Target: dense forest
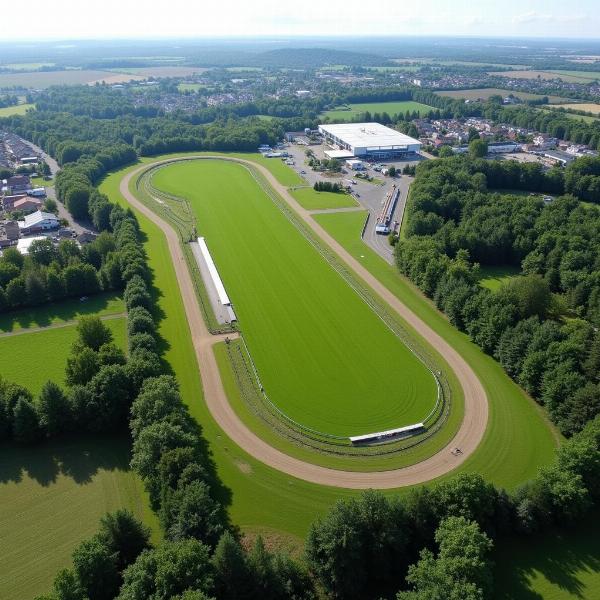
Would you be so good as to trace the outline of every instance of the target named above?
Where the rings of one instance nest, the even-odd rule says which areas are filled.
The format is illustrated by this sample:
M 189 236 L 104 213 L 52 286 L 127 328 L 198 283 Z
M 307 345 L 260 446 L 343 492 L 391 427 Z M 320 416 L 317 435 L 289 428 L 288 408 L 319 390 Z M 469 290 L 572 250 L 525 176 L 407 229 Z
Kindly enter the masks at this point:
M 410 277 L 448 316 L 452 323 L 469 334 L 476 343 L 500 362 L 509 374 L 548 410 L 551 417 L 567 436 L 579 431 L 600 411 L 600 336 L 596 333 L 600 323 L 600 209 L 585 206 L 568 194 L 546 204 L 538 197 L 509 195 L 487 191 L 488 187 L 516 189 L 561 191 L 560 179 L 549 173 L 534 172 L 534 177 L 522 177 L 538 165 L 523 166 L 474 160 L 466 156 L 429 162 L 419 166 L 411 194 L 406 239 L 400 240 L 396 248 L 396 259 L 401 272 Z M 499 290 L 493 292 L 478 285 L 479 267 L 506 266 L 516 267 L 523 275 L 509 279 Z M 497 172 L 508 170 L 522 174 L 508 180 Z

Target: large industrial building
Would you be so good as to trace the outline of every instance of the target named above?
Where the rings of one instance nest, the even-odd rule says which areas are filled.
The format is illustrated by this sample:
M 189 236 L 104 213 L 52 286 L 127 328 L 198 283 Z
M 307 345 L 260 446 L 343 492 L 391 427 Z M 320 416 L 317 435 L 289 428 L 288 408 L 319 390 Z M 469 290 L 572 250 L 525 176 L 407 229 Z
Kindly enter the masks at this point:
M 319 125 L 319 130 L 329 145 L 337 148 L 338 159 L 352 156 L 378 159 L 397 158 L 420 152 L 421 145 L 419 141 L 404 134 L 378 123 L 345 123 Z

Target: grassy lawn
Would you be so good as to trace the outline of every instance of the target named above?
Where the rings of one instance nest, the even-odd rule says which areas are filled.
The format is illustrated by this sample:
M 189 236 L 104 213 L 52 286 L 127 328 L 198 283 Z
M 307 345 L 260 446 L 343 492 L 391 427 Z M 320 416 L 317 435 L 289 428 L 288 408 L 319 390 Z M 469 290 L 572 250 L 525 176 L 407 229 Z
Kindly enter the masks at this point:
M 36 108 L 34 104 L 28 103 L 30 104 L 22 104 L 6 107 L 0 108 L 0 118 L 12 116 L 17 115 L 21 115 L 26 114 L 27 110 Z
M 519 538 L 517 544 L 513 538 L 510 543 L 500 541 L 494 558 L 496 562 L 495 575 L 495 600 L 569 600 L 573 598 L 584 600 L 596 600 L 600 595 L 600 555 L 598 544 L 600 537 L 600 512 L 590 514 L 584 522 L 571 526 L 566 530 L 552 530 L 540 535 Z
M 103 316 L 118 314 L 125 311 L 125 305 L 122 297 L 114 293 L 107 293 L 89 297 L 87 301 L 82 302 L 78 299 L 72 299 L 33 308 L 28 308 L 0 314 L 0 333 L 15 331 L 23 328 L 42 327 L 59 324 L 77 319 L 83 315 L 92 314 Z
M 25 600 L 49 591 L 54 577 L 58 570 L 70 565 L 72 552 L 76 545 L 97 531 L 100 516 L 118 508 L 125 507 L 158 531 L 156 519 L 150 511 L 141 482 L 129 468 L 129 441 L 124 437 L 102 437 L 86 436 L 86 438 L 44 443 L 39 446 L 0 445 L 0 522 L 2 561 L 0 572 L 0 595 L 3 600 Z
M 221 161 L 199 161 L 178 164 L 161 169 L 153 178 L 154 185 L 163 191 L 187 198 L 196 214 L 200 234 L 204 235 L 234 305 L 239 322 L 265 388 L 272 401 L 295 421 L 319 431 L 341 436 L 358 435 L 407 425 L 424 420 L 436 402 L 436 391 L 434 378 L 408 349 L 303 237 L 265 194 L 244 167 Z M 398 366 L 398 372 L 391 378 L 388 368 L 390 360 Z M 223 235 L 223 223 L 227 223 L 228 236 Z
M 53 178 L 47 180 L 43 177 L 41 176 L 37 176 L 39 177 L 32 177 L 31 179 L 31 183 L 34 188 L 41 187 L 52 187 L 55 183 Z
M 207 87 L 207 85 L 206 84 L 194 83 L 181 83 L 178 85 L 178 89 L 180 92 L 191 91 L 196 92 L 201 89 Z
M 480 273 L 479 285 L 480 285 L 494 291 L 498 290 L 501 286 L 512 278 L 521 272 L 518 268 L 510 266 L 490 266 L 481 268 Z
M 332 209 L 358 206 L 357 202 L 351 195 L 344 193 L 322 192 L 317 192 L 311 187 L 306 187 L 292 190 L 292 194 L 302 207 L 309 210 L 322 209 Z
M 485 387 L 490 406 L 490 413 L 488 429 L 479 448 L 465 463 L 464 470 L 479 472 L 498 486 L 513 489 L 520 483 L 533 476 L 541 465 L 551 462 L 554 448 L 558 438 L 543 412 L 505 373 L 499 364 L 480 350 L 467 336 L 455 329 L 430 301 L 426 300 L 412 284 L 400 276 L 395 267 L 388 264 L 362 242 L 359 235 L 363 224 L 364 215 L 360 212 L 317 215 L 313 217 L 331 234 L 403 302 L 456 348 L 472 367 Z
M 158 330 L 166 343 L 165 358 L 171 366 L 180 384 L 183 398 L 195 419 L 202 425 L 204 436 L 210 446 L 220 479 L 228 491 L 220 497 L 228 508 L 232 521 L 246 532 L 283 536 L 299 545 L 313 519 L 327 510 L 337 499 L 355 496 L 359 492 L 315 485 L 290 477 L 266 466 L 247 454 L 228 438 L 216 424 L 202 399 L 202 390 L 184 309 L 164 236 L 158 227 L 138 213 L 141 228 L 147 237 L 145 244 L 157 289 L 159 307 L 165 313 Z M 467 359 L 471 358 L 490 395 L 492 418 L 490 430 L 480 449 L 462 470 L 479 472 L 498 485 L 513 488 L 535 474 L 538 467 L 551 461 L 554 439 L 547 428 L 540 412 L 507 377 L 496 363 L 484 355 L 463 335 L 459 333 L 415 290 L 366 248 L 360 241 L 354 246 L 362 221 L 361 212 L 337 217 L 352 217 L 340 231 L 347 233 L 348 248 L 369 258 L 367 263 L 386 283 L 395 281 L 400 288 L 397 293 L 428 322 L 456 342 L 456 346 Z M 133 166 L 111 174 L 101 185 L 101 191 L 124 206 L 128 206 L 119 193 L 119 181 Z M 142 160 L 146 164 L 176 155 Z M 529 430 L 523 425 L 528 419 L 534 424 Z M 247 154 L 243 157 L 254 159 L 257 155 Z M 390 495 L 405 490 L 387 491 Z M 292 175 L 292 170 L 283 165 Z
M 24 329 L 17 335 L 0 338 L 0 360 L 2 376 L 9 381 L 13 381 L 28 388 L 35 394 L 39 393 L 44 383 L 50 379 L 60 383 L 64 382 L 64 371 L 71 347 L 77 336 L 75 324 L 66 326 L 28 333 Z M 112 332 L 115 343 L 125 350 L 126 344 L 126 320 L 124 317 L 104 321 Z
M 335 122 L 344 121 L 351 121 L 356 118 L 361 114 L 367 111 L 372 115 L 376 112 L 380 113 L 387 112 L 390 116 L 408 111 L 412 112 L 416 111 L 423 116 L 436 109 L 432 107 L 418 102 L 410 101 L 392 101 L 390 102 L 356 103 L 341 107 L 325 112 L 320 115 L 321 118 L 327 118 L 331 121 Z

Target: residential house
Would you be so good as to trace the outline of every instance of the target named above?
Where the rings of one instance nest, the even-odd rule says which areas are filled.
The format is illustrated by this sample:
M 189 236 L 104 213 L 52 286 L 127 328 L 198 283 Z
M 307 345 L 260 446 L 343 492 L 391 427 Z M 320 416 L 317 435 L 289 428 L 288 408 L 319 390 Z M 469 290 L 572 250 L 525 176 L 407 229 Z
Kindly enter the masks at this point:
M 14 195 L 7 195 L 2 198 L 2 206 L 5 211 L 12 211 L 16 202 L 20 200 L 29 197 L 25 194 L 18 194 Z
M 14 245 L 18 242 L 20 235 L 20 229 L 16 221 L 2 221 L 0 224 L 0 247 L 6 247 Z
M 34 198 L 26 197 L 16 201 L 13 206 L 13 210 L 18 211 L 28 212 L 40 210 L 43 203 L 39 200 Z
M 26 192 L 32 188 L 31 182 L 29 176 L 25 175 L 14 175 L 2 181 L 3 186 L 2 187 L 3 191 L 8 194 L 17 194 Z

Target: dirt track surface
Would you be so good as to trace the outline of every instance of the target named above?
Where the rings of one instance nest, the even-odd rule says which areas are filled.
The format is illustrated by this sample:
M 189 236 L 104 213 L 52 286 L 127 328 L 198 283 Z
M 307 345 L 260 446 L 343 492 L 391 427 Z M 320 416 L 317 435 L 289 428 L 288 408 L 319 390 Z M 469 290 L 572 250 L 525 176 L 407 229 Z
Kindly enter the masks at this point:
M 357 489 L 379 488 L 390 489 L 422 483 L 443 475 L 456 468 L 474 452 L 484 435 L 488 418 L 488 402 L 483 386 L 469 365 L 447 342 L 410 310 L 321 227 L 310 217 L 310 211 L 303 209 L 266 168 L 251 161 L 220 156 L 191 156 L 183 158 L 158 161 L 144 165 L 125 176 L 120 184 L 120 192 L 129 203 L 156 224 L 165 234 L 179 285 L 197 357 L 205 400 L 213 417 L 224 432 L 247 453 L 267 465 L 291 476 L 321 485 Z M 272 447 L 252 432 L 237 415 L 230 405 L 224 389 L 212 347 L 216 343 L 223 341 L 226 336 L 213 336 L 207 329 L 195 294 L 193 282 L 185 261 L 178 236 L 170 225 L 136 198 L 129 190 L 130 180 L 153 165 L 195 159 L 229 160 L 257 169 L 271 186 L 323 241 L 329 245 L 354 271 L 406 321 L 443 356 L 458 378 L 464 392 L 464 417 L 458 432 L 448 445 L 431 457 L 413 465 L 393 470 L 374 472 L 359 472 L 338 470 L 311 464 L 290 456 Z M 458 447 L 463 452 L 456 457 L 451 451 Z

